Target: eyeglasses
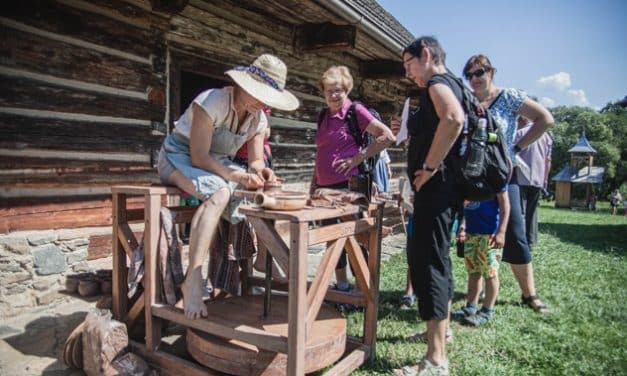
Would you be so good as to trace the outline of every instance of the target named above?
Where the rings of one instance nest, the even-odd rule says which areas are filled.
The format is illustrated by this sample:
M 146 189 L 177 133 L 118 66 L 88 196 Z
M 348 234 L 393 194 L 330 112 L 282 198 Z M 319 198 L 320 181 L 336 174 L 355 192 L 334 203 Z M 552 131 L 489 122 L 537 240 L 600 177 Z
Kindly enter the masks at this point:
M 332 97 L 330 96 L 338 95 L 342 95 L 345 91 L 345 89 L 334 88 L 336 89 L 325 90 L 324 92 L 325 96 Z
M 485 73 L 489 71 L 489 69 L 479 68 L 473 72 L 469 72 L 465 75 L 467 80 L 470 81 L 473 77 L 473 76 L 478 78 L 482 77 Z

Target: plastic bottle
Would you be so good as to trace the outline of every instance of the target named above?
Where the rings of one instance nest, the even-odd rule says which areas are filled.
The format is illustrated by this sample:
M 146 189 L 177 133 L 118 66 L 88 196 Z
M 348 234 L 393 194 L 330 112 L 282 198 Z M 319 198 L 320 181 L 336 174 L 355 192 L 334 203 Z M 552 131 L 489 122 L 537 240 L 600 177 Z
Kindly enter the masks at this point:
M 487 120 L 481 117 L 478 121 L 477 126 L 473 133 L 471 140 L 472 146 L 470 149 L 465 171 L 467 176 L 472 177 L 480 176 L 483 170 L 485 155 L 485 148 L 488 136 L 487 131 Z

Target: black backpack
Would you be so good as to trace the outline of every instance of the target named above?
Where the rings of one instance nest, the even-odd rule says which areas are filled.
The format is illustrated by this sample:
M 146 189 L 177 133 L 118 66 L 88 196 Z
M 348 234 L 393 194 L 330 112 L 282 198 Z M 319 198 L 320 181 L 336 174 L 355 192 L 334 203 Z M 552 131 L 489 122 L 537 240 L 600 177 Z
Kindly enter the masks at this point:
M 482 201 L 494 198 L 497 193 L 501 192 L 511 178 L 512 166 L 504 138 L 493 116 L 488 109 L 483 108 L 477 98 L 463 83 L 460 79 L 451 74 L 450 76 L 461 87 L 463 95 L 462 106 L 466 115 L 466 123 L 464 129 L 457 142 L 457 158 L 452 158 L 453 162 L 454 175 L 463 199 L 471 201 Z M 485 131 L 481 132 L 479 128 L 480 119 L 485 119 L 486 124 Z
M 372 184 L 374 181 L 375 167 L 379 157 L 379 153 L 366 159 L 358 166 L 359 174 L 351 179 L 349 185 L 350 189 L 363 194 L 369 200 L 372 194 Z M 350 132 L 355 142 L 362 150 L 368 147 L 376 139 L 370 133 L 362 133 L 359 128 L 356 111 L 356 106 L 359 104 L 364 105 L 360 102 L 354 100 L 348 110 L 345 118 Z M 318 115 L 317 127 L 319 128 L 323 119 L 326 116 L 328 109 L 324 108 Z M 377 120 L 381 121 L 381 117 L 377 111 L 371 108 L 366 108 Z

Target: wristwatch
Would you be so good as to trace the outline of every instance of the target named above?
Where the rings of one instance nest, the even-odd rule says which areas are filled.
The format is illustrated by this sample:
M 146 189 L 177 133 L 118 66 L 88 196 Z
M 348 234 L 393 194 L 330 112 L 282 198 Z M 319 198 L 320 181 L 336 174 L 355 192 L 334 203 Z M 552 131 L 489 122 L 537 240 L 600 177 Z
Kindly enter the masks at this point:
M 427 165 L 426 163 L 427 162 L 423 163 L 422 168 L 424 170 L 432 173 L 436 171 L 437 170 L 436 168 L 432 168 Z

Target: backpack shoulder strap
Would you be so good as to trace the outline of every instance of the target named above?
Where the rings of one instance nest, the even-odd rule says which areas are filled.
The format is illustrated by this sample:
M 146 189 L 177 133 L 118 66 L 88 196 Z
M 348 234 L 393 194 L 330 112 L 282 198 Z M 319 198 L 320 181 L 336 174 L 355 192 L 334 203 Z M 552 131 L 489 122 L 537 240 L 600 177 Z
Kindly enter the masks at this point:
M 361 130 L 359 129 L 356 111 L 356 106 L 361 103 L 357 101 L 353 102 L 349 108 L 346 116 L 349 130 L 355 141 L 358 146 L 364 146 L 364 139 Z
M 322 122 L 327 114 L 328 110 L 325 106 L 318 114 L 317 121 L 317 129 L 319 129 Z

